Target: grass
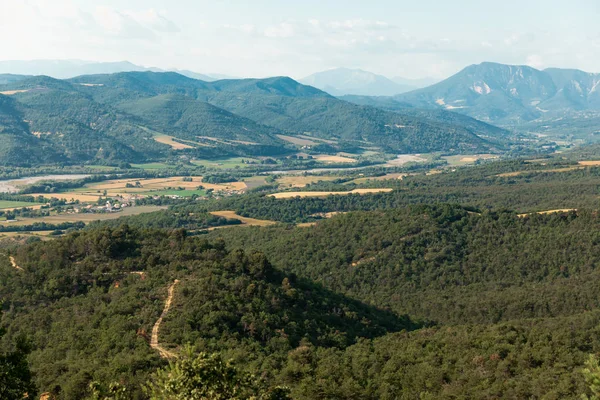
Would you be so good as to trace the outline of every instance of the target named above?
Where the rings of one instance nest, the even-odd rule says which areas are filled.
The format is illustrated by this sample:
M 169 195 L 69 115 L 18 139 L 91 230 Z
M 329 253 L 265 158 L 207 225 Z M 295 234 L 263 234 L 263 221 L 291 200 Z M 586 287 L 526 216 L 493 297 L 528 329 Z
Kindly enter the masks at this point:
M 0 209 L 11 209 L 18 208 L 39 206 L 41 204 L 39 203 L 26 202 L 18 201 L 10 201 L 0 200 Z
M 131 164 L 133 168 L 141 169 L 146 170 L 158 170 L 171 168 L 173 166 L 163 163 L 146 163 L 144 164 Z
M 310 139 L 294 137 L 295 136 L 279 135 L 275 135 L 278 137 L 283 140 L 296 145 L 301 146 L 309 146 L 316 145 L 317 143 Z
M 246 168 L 254 165 L 242 163 L 242 160 L 255 162 L 260 164 L 260 160 L 258 159 L 246 157 L 235 157 L 233 158 L 220 159 L 206 160 L 193 160 L 192 163 L 198 166 L 203 166 L 207 168 L 230 169 L 238 167 L 241 168 Z
M 447 161 L 449 166 L 460 166 L 472 164 L 479 160 L 484 160 L 491 159 L 499 157 L 491 154 L 478 154 L 474 155 L 461 155 L 447 156 L 441 157 Z

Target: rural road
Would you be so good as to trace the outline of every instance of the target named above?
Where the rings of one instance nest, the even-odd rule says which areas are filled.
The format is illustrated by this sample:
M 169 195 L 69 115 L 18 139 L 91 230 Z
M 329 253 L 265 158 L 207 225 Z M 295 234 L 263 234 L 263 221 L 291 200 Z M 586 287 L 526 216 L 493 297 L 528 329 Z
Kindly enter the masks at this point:
M 150 343 L 151 348 L 152 348 L 159 352 L 160 356 L 164 358 L 174 358 L 177 356 L 171 352 L 160 346 L 158 338 L 160 326 L 164 317 L 166 316 L 168 312 L 172 302 L 175 287 L 179 280 L 175 280 L 173 284 L 169 287 L 168 291 L 168 295 L 161 315 L 154 325 L 152 331 Z

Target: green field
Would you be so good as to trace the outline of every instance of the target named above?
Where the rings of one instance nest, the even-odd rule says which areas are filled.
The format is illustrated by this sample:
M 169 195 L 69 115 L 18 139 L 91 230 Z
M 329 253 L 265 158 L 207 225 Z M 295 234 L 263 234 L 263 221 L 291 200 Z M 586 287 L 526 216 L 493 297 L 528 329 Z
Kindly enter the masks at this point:
M 148 170 L 154 170 L 167 169 L 172 167 L 171 165 L 163 163 L 147 163 L 143 164 L 132 164 L 130 165 L 134 168 Z
M 19 201 L 10 201 L 0 200 L 0 210 L 3 209 L 8 209 L 26 207 L 32 207 L 38 205 L 40 205 L 40 203 L 25 202 Z
M 242 163 L 242 160 L 250 161 L 260 163 L 260 160 L 258 159 L 246 157 L 236 157 L 232 158 L 223 159 L 205 160 L 193 160 L 192 163 L 198 166 L 203 166 L 207 168 L 211 168 L 228 169 L 239 167 L 244 168 L 252 166 L 257 164 L 246 164 Z

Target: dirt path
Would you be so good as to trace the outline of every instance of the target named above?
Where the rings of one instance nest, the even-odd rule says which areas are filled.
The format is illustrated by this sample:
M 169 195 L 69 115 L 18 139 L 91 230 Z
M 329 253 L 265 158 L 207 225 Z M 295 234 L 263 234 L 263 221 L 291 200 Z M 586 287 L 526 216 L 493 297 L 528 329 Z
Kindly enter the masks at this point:
M 18 270 L 23 270 L 16 262 L 15 258 L 12 256 L 9 257 L 12 267 Z
M 159 329 L 164 317 L 166 316 L 168 312 L 172 302 L 175 287 L 179 280 L 175 280 L 173 284 L 169 287 L 167 299 L 166 299 L 163 311 L 161 315 L 153 327 L 151 337 L 150 344 L 151 348 L 152 348 L 159 352 L 160 356 L 164 358 L 174 358 L 177 356 L 175 354 L 167 350 L 160 345 L 158 339 Z

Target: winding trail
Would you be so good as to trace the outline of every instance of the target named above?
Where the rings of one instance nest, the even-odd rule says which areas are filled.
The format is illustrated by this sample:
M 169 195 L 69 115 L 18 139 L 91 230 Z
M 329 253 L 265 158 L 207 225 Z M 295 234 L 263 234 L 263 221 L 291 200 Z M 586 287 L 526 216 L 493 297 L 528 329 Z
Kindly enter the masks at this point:
M 150 343 L 150 347 L 154 349 L 159 352 L 160 356 L 164 358 L 175 358 L 176 356 L 174 353 L 162 347 L 159 343 L 158 337 L 159 333 L 160 326 L 164 318 L 167 314 L 171 305 L 173 297 L 176 284 L 179 283 L 179 280 L 175 280 L 173 284 L 169 287 L 168 291 L 168 295 L 161 315 L 154 325 L 152 331 Z
M 12 256 L 9 257 L 12 267 L 18 270 L 23 270 L 23 268 L 19 266 L 16 262 L 15 258 Z

